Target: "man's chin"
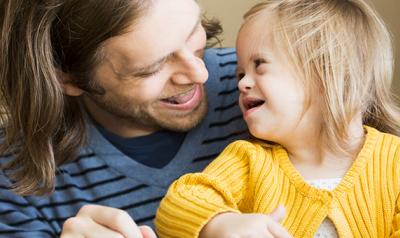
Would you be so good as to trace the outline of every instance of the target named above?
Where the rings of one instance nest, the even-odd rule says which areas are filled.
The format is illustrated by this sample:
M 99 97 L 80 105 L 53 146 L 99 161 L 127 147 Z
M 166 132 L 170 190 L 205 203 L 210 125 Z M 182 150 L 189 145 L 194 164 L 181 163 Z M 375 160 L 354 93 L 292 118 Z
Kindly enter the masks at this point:
M 190 113 L 189 113 L 185 115 L 168 115 L 158 116 L 155 120 L 159 127 L 172 131 L 183 132 L 189 131 L 190 130 L 197 126 L 203 120 L 206 115 L 207 111 L 207 101 L 206 96 L 204 99 L 197 108 Z
M 185 132 L 189 131 L 197 126 L 201 121 L 201 119 L 199 119 L 195 121 L 183 121 L 181 120 L 173 122 L 165 122 L 159 123 L 159 126 L 164 129 L 171 131 L 180 132 Z

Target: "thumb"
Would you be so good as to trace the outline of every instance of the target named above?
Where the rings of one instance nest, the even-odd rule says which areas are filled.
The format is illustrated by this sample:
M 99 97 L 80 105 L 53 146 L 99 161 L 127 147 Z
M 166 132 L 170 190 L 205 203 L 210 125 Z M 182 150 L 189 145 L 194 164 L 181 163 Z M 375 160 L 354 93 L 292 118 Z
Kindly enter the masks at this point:
M 155 233 L 150 227 L 146 226 L 140 226 L 139 228 L 142 234 L 143 238 L 157 238 L 156 234 Z
M 286 211 L 285 207 L 283 205 L 279 205 L 277 209 L 273 212 L 270 215 L 270 216 L 274 221 L 279 222 L 285 217 Z

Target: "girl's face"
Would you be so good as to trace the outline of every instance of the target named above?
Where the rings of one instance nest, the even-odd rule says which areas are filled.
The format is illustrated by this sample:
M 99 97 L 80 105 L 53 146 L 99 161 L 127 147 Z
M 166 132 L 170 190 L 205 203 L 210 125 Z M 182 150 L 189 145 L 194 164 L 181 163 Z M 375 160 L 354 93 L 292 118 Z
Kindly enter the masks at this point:
M 252 135 L 258 138 L 275 142 L 283 145 L 287 144 L 311 134 L 310 133 L 320 129 L 322 114 L 317 102 L 319 97 L 311 95 L 311 102 L 305 106 L 306 95 L 304 86 L 294 73 L 289 63 L 273 44 L 272 32 L 269 26 L 266 27 L 264 22 L 256 18 L 247 22 L 240 30 L 237 41 L 238 66 L 237 73 L 239 81 L 240 99 L 240 106 L 247 124 Z

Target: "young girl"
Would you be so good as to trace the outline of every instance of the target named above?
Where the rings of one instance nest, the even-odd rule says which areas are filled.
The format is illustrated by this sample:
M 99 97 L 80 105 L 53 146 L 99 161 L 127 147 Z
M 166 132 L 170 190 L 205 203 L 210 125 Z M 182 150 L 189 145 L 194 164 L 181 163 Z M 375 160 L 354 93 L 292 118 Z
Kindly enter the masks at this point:
M 361 0 L 269 0 L 255 6 L 247 13 L 237 41 L 240 105 L 251 133 L 258 140 L 233 142 L 203 173 L 185 175 L 173 184 L 158 211 L 156 223 L 160 237 L 287 237 L 286 231 L 269 215 L 281 204 L 287 209 L 281 224 L 293 237 L 400 237 L 400 113 L 391 96 L 390 90 L 393 63 L 390 36 L 382 21 L 371 7 Z

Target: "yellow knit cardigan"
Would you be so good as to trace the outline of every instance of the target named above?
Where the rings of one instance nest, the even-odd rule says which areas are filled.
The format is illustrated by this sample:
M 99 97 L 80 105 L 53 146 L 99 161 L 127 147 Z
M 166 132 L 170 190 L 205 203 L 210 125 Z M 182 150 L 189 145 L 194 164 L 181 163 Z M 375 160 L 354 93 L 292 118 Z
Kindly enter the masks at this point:
M 323 190 L 309 186 L 291 163 L 285 150 L 280 146 L 274 146 L 266 147 L 259 143 L 253 143 L 246 141 L 237 141 L 228 146 L 202 173 L 189 174 L 182 177 L 171 186 L 157 213 L 155 224 L 160 237 L 197 237 L 203 226 L 214 216 L 219 213 L 229 211 L 240 213 L 259 213 L 270 214 L 280 203 L 286 206 L 287 214 L 281 224 L 295 237 L 307 238 L 313 236 L 324 219 L 328 217 L 333 221 L 340 237 L 346 238 L 355 237 L 400 237 L 400 202 L 398 197 L 400 190 L 400 138 L 392 135 L 382 133 L 367 126 L 367 135 L 364 145 L 358 156 L 338 186 L 332 191 Z

